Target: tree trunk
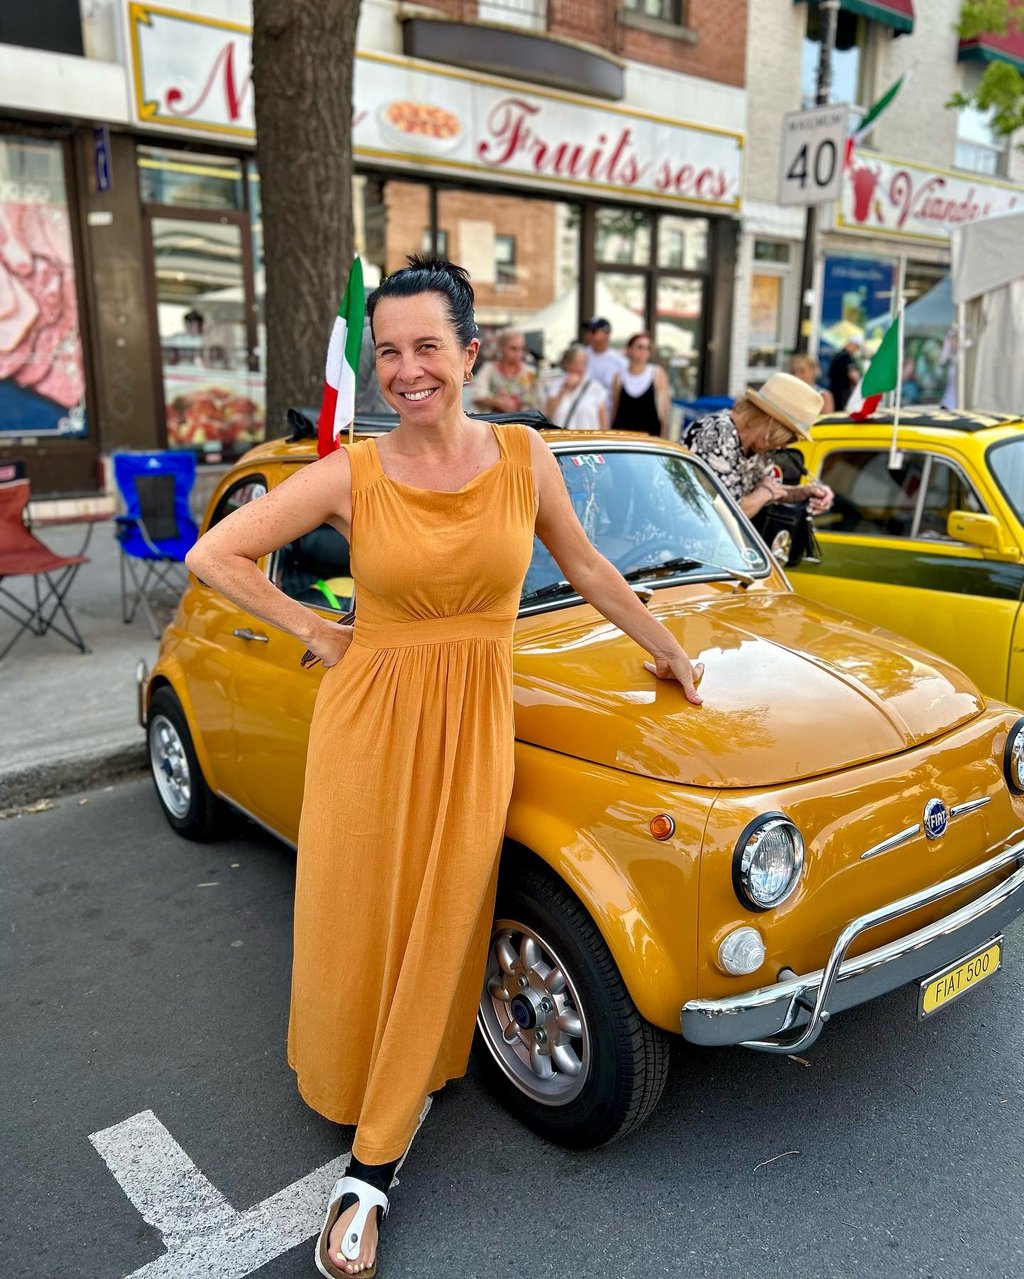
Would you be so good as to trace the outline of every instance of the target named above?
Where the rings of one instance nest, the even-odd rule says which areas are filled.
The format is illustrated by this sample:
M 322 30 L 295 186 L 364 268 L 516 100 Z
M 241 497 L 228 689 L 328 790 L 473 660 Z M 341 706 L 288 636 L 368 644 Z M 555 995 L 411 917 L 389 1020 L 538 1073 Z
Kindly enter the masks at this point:
M 267 438 L 284 434 L 288 407 L 320 405 L 326 349 L 353 255 L 351 126 L 354 59 L 359 0 L 254 0 L 252 57 L 262 212 L 265 281 Z

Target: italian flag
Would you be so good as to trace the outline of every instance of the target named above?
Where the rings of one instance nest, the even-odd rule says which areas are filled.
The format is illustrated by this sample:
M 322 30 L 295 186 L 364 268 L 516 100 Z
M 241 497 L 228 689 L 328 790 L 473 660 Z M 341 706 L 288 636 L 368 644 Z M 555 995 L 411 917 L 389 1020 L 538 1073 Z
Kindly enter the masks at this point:
M 339 435 L 354 419 L 356 386 L 363 330 L 365 299 L 361 261 L 357 255 L 350 271 L 345 291 L 332 332 L 326 359 L 325 382 L 317 430 L 317 453 L 322 458 L 339 447 Z
M 854 151 L 867 135 L 878 119 L 888 108 L 909 78 L 909 72 L 905 72 L 868 110 L 846 142 L 845 167 L 849 168 Z
M 878 407 L 885 392 L 895 390 L 899 380 L 900 339 L 899 334 L 903 309 L 888 329 L 863 378 L 859 390 L 864 399 L 859 407 L 849 413 L 852 420 L 862 421 L 870 417 Z

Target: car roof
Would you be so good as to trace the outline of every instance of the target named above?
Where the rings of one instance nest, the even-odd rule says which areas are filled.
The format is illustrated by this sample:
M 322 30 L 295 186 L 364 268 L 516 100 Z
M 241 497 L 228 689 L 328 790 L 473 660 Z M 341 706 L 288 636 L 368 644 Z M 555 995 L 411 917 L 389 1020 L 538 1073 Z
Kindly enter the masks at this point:
M 519 423 L 534 427 L 551 446 L 601 443 L 607 448 L 620 449 L 628 443 L 632 447 L 667 447 L 680 451 L 687 451 L 674 442 L 642 433 L 627 432 L 569 431 L 555 426 L 539 413 L 497 415 L 469 415 L 500 424 Z M 289 410 L 289 422 L 299 434 L 268 440 L 250 449 L 235 463 L 235 467 L 271 462 L 302 462 L 316 459 L 315 417 L 307 410 Z M 397 423 L 397 417 L 386 415 L 357 415 L 353 432 L 355 439 L 379 436 L 393 430 Z
M 901 433 L 932 435 L 937 431 L 948 431 L 975 435 L 985 433 L 1001 436 L 1014 433 L 1006 428 L 1021 428 L 1024 423 L 1019 415 L 960 410 L 948 410 L 937 407 L 909 408 L 900 410 L 898 428 Z M 888 409 L 874 413 L 869 419 L 862 421 L 852 420 L 848 413 L 835 413 L 818 419 L 811 430 L 814 440 L 846 439 L 854 432 L 868 437 L 874 428 L 890 436 L 894 421 L 893 411 Z

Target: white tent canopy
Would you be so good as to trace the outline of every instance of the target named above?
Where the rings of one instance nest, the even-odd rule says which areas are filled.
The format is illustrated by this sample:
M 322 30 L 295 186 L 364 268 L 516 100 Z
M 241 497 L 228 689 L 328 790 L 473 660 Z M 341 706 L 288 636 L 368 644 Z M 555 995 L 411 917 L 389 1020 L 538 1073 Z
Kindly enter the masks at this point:
M 958 402 L 961 407 L 983 411 L 998 411 L 1024 415 L 1024 361 L 1020 360 L 1024 343 L 1024 211 L 1015 211 L 959 226 L 951 232 L 951 274 L 959 340 L 958 377 Z

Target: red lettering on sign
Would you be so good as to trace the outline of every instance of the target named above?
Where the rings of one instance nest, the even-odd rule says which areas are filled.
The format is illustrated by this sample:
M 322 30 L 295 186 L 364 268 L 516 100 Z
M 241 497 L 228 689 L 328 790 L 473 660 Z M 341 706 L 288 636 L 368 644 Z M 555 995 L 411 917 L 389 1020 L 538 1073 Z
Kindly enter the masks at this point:
M 234 123 L 241 118 L 252 83 L 251 70 L 240 81 L 236 79 L 234 42 L 229 40 L 216 56 L 206 80 L 197 98 L 189 105 L 184 104 L 184 94 L 179 87 L 170 87 L 165 94 L 165 106 L 169 112 L 180 117 L 188 117 L 196 113 L 208 99 L 219 82 L 228 119 Z

